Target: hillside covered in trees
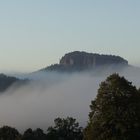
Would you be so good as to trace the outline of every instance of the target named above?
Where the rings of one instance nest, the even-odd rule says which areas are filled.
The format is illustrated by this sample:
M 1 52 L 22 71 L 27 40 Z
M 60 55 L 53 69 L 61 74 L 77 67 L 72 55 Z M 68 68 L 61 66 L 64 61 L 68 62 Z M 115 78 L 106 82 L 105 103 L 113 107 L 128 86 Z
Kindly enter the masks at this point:
M 28 80 L 23 79 L 25 80 L 23 80 L 15 77 L 4 75 L 6 74 L 0 74 L 0 93 L 1 93 L 5 91 L 13 85 L 21 86 L 21 85 L 25 84 Z

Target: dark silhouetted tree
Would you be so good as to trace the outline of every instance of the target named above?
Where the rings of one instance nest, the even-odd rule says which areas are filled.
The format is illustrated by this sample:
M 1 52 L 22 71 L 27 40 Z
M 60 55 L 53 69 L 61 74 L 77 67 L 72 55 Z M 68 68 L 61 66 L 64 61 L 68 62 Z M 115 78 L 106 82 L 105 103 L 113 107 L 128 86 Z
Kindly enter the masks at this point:
M 34 134 L 35 140 L 46 140 L 46 135 L 43 131 L 42 129 L 38 128 L 34 131 Z
M 46 140 L 46 134 L 44 134 L 43 130 L 39 128 L 33 131 L 30 127 L 29 129 L 26 130 L 23 135 L 22 140 Z
M 79 127 L 79 123 L 76 122 L 76 119 L 69 117 L 65 118 L 67 119 L 58 118 L 54 120 L 55 124 L 55 126 L 54 127 L 50 127 L 48 128 L 47 139 L 50 140 L 82 140 L 82 129 L 83 128 Z
M 7 126 L 3 126 L 5 127 L 0 128 L 0 140 L 20 140 L 21 136 L 18 131 L 14 128 Z
M 97 96 L 95 100 L 91 102 L 90 109 L 91 107 L 91 111 L 89 114 L 89 122 L 85 130 L 84 131 L 84 139 L 87 140 L 140 140 L 140 93 L 132 83 L 128 81 L 123 77 L 121 77 L 117 74 L 112 74 L 114 75 L 109 76 L 105 81 L 100 84 L 100 88 L 99 88 Z
M 34 137 L 33 130 L 30 128 L 26 130 L 23 135 L 22 140 L 35 140 Z

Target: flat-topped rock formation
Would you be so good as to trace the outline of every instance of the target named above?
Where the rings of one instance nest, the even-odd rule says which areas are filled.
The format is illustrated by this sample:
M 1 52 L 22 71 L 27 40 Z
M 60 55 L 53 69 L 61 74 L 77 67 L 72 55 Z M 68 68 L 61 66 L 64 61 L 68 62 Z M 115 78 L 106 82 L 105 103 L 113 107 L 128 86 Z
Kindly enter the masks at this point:
M 74 51 L 66 54 L 61 58 L 59 64 L 55 64 L 47 67 L 44 69 L 42 70 L 48 70 L 61 71 L 59 72 L 64 71 L 68 72 L 71 71 L 79 71 L 84 70 L 95 69 L 99 67 L 110 66 L 119 66 L 123 67 L 124 66 L 128 66 L 128 61 L 123 58 L 119 56 L 109 55 L 103 55 L 92 53 L 82 52 L 78 51 Z
M 109 55 L 103 55 L 90 53 L 84 52 L 74 51 L 76 52 L 70 52 L 72 53 L 64 54 L 66 55 L 62 57 L 60 61 L 60 65 L 68 66 L 72 66 L 76 65 L 75 66 L 85 67 L 89 68 L 87 67 L 93 67 L 105 65 L 111 65 L 113 64 L 118 65 L 116 64 L 128 65 L 128 61 L 124 59 L 119 56 Z

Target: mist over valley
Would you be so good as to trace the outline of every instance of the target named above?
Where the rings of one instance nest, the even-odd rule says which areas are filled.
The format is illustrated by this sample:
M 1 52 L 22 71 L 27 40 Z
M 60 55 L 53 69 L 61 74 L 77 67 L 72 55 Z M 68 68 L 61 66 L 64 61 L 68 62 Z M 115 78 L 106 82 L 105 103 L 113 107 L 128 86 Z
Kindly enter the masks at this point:
M 18 80 L 16 83 L 10 84 L 5 91 L 1 91 L 0 98 L 0 125 L 2 126 L 7 125 L 15 127 L 19 130 L 23 131 L 27 128 L 41 128 L 45 130 L 49 126 L 53 125 L 53 120 L 58 117 L 65 117 L 69 116 L 73 117 L 77 119 L 81 126 L 85 127 L 87 123 L 88 119 L 88 114 L 90 110 L 89 107 L 91 100 L 95 99 L 100 83 L 105 80 L 107 76 L 111 75 L 113 73 L 118 73 L 122 76 L 126 77 L 130 81 L 139 88 L 140 84 L 140 68 L 133 67 L 126 63 L 122 63 L 117 65 L 112 63 L 107 65 L 101 65 L 97 67 L 87 67 L 86 63 L 91 64 L 84 56 L 85 59 L 80 58 L 80 63 L 77 62 L 75 65 L 64 65 L 62 70 L 59 66 L 63 64 L 58 64 L 58 70 L 57 72 L 56 66 L 54 69 L 49 67 L 46 69 L 42 69 L 38 71 L 28 74 L 11 74 L 12 78 L 15 76 Z M 82 63 L 84 60 L 85 62 L 84 68 Z M 78 60 L 76 57 L 74 60 Z M 76 69 L 76 65 L 79 67 Z M 71 55 L 70 59 L 73 57 Z M 69 63 L 69 60 L 66 61 Z M 17 83 L 20 81 L 20 84 Z

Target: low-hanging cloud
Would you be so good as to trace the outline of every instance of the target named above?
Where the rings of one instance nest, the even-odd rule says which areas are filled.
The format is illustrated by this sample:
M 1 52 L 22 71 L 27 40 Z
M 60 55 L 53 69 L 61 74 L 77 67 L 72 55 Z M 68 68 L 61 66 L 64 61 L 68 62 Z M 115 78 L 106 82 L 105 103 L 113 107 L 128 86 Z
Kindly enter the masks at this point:
M 91 101 L 96 97 L 100 82 L 105 80 L 107 76 L 114 72 L 107 70 L 109 71 L 98 75 L 96 73 L 90 72 L 72 73 L 74 74 L 58 73 L 52 72 L 47 74 L 41 73 L 29 76 L 32 80 L 34 76 L 34 80 L 28 84 L 24 86 L 17 88 L 16 85 L 12 87 L 7 91 L 4 94 L 0 95 L 0 126 L 7 125 L 15 127 L 21 131 L 22 131 L 28 128 L 37 128 L 39 127 L 45 130 L 50 126 L 53 125 L 53 120 L 57 117 L 63 117 L 70 116 L 76 118 L 80 123 L 80 125 L 85 126 L 88 120 L 88 114 L 90 110 L 89 107 Z M 140 82 L 140 70 L 132 68 L 123 69 L 120 73 L 120 75 L 124 75 L 127 79 L 131 81 L 139 88 Z

